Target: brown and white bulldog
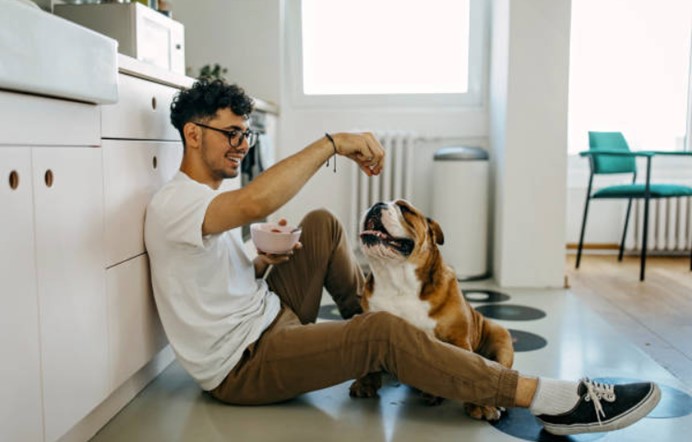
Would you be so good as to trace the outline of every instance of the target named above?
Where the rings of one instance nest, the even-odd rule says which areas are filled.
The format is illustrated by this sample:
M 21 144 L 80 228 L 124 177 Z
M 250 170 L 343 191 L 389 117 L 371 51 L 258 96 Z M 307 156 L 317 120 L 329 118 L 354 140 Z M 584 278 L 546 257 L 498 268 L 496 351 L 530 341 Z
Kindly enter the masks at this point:
M 511 336 L 506 329 L 484 317 L 466 302 L 459 287 L 454 271 L 445 264 L 438 248 L 444 241 L 443 233 L 438 223 L 427 217 L 405 200 L 398 200 L 387 203 L 377 203 L 368 210 L 363 219 L 360 236 L 362 249 L 369 262 L 371 273 L 368 277 L 361 303 L 364 311 L 385 311 L 403 318 L 441 340 L 462 348 L 478 353 L 507 367 L 512 367 L 514 355 Z M 349 393 L 357 397 L 374 397 L 381 383 L 379 373 L 373 373 L 354 382 Z M 472 417 L 478 419 L 497 420 L 500 416 L 500 410 L 494 407 L 465 404 L 466 411 Z M 429 397 L 430 404 L 439 403 L 441 399 Z

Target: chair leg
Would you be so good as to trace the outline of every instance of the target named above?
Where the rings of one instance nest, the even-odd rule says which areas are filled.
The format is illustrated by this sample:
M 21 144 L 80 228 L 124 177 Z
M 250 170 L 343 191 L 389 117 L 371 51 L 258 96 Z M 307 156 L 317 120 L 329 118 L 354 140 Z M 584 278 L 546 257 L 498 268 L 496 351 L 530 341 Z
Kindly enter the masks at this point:
M 624 228 L 619 250 L 618 261 L 622 261 L 624 252 L 624 248 L 627 230 L 628 230 L 628 226 L 631 210 L 632 203 L 632 199 L 630 197 L 628 204 L 625 221 Z
M 587 197 L 585 204 L 582 223 L 578 248 L 575 268 L 579 269 L 582 252 L 583 244 L 585 233 L 585 229 L 590 199 L 587 195 Z
M 645 267 L 647 252 L 648 227 L 649 215 L 649 197 L 645 198 L 644 218 L 642 238 L 641 265 L 640 263 L 640 281 L 644 281 L 645 277 Z

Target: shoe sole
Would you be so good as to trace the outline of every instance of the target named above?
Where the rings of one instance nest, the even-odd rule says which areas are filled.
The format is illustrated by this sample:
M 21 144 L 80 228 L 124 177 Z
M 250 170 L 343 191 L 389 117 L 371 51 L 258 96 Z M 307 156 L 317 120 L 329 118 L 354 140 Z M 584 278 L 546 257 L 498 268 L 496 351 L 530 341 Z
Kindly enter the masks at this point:
M 627 412 L 609 421 L 603 421 L 599 423 L 580 424 L 567 426 L 563 425 L 555 425 L 547 423 L 541 421 L 546 431 L 552 434 L 562 436 L 585 433 L 606 432 L 622 429 L 638 421 L 650 413 L 659 403 L 661 396 L 659 387 L 654 383 L 650 394 L 636 406 Z

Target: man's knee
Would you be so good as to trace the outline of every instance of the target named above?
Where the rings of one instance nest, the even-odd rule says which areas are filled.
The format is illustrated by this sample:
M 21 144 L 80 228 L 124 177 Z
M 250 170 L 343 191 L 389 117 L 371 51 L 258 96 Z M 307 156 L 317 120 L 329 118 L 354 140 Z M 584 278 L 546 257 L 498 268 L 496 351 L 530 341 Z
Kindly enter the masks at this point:
M 300 224 L 304 230 L 313 230 L 323 232 L 330 232 L 334 233 L 344 230 L 340 222 L 333 213 L 324 208 L 320 208 L 311 211 L 306 214 Z
M 324 223 L 339 222 L 336 218 L 328 209 L 324 208 L 320 208 L 311 211 L 306 214 L 300 224 L 311 224 L 318 223 L 316 224 Z
M 411 339 L 415 336 L 424 334 L 426 333 L 414 326 L 404 319 L 390 313 L 382 311 L 370 312 L 359 315 L 365 327 L 369 328 L 372 336 L 377 339 L 381 339 L 389 341 L 403 339 Z

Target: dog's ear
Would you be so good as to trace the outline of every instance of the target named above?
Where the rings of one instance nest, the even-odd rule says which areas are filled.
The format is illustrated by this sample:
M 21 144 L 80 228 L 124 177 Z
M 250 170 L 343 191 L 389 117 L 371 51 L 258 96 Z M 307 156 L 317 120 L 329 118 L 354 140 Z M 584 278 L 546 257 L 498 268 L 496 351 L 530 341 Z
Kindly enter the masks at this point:
M 437 222 L 432 219 L 428 217 L 426 218 L 428 225 L 428 229 L 435 241 L 439 245 L 444 245 L 444 235 L 441 228 Z

